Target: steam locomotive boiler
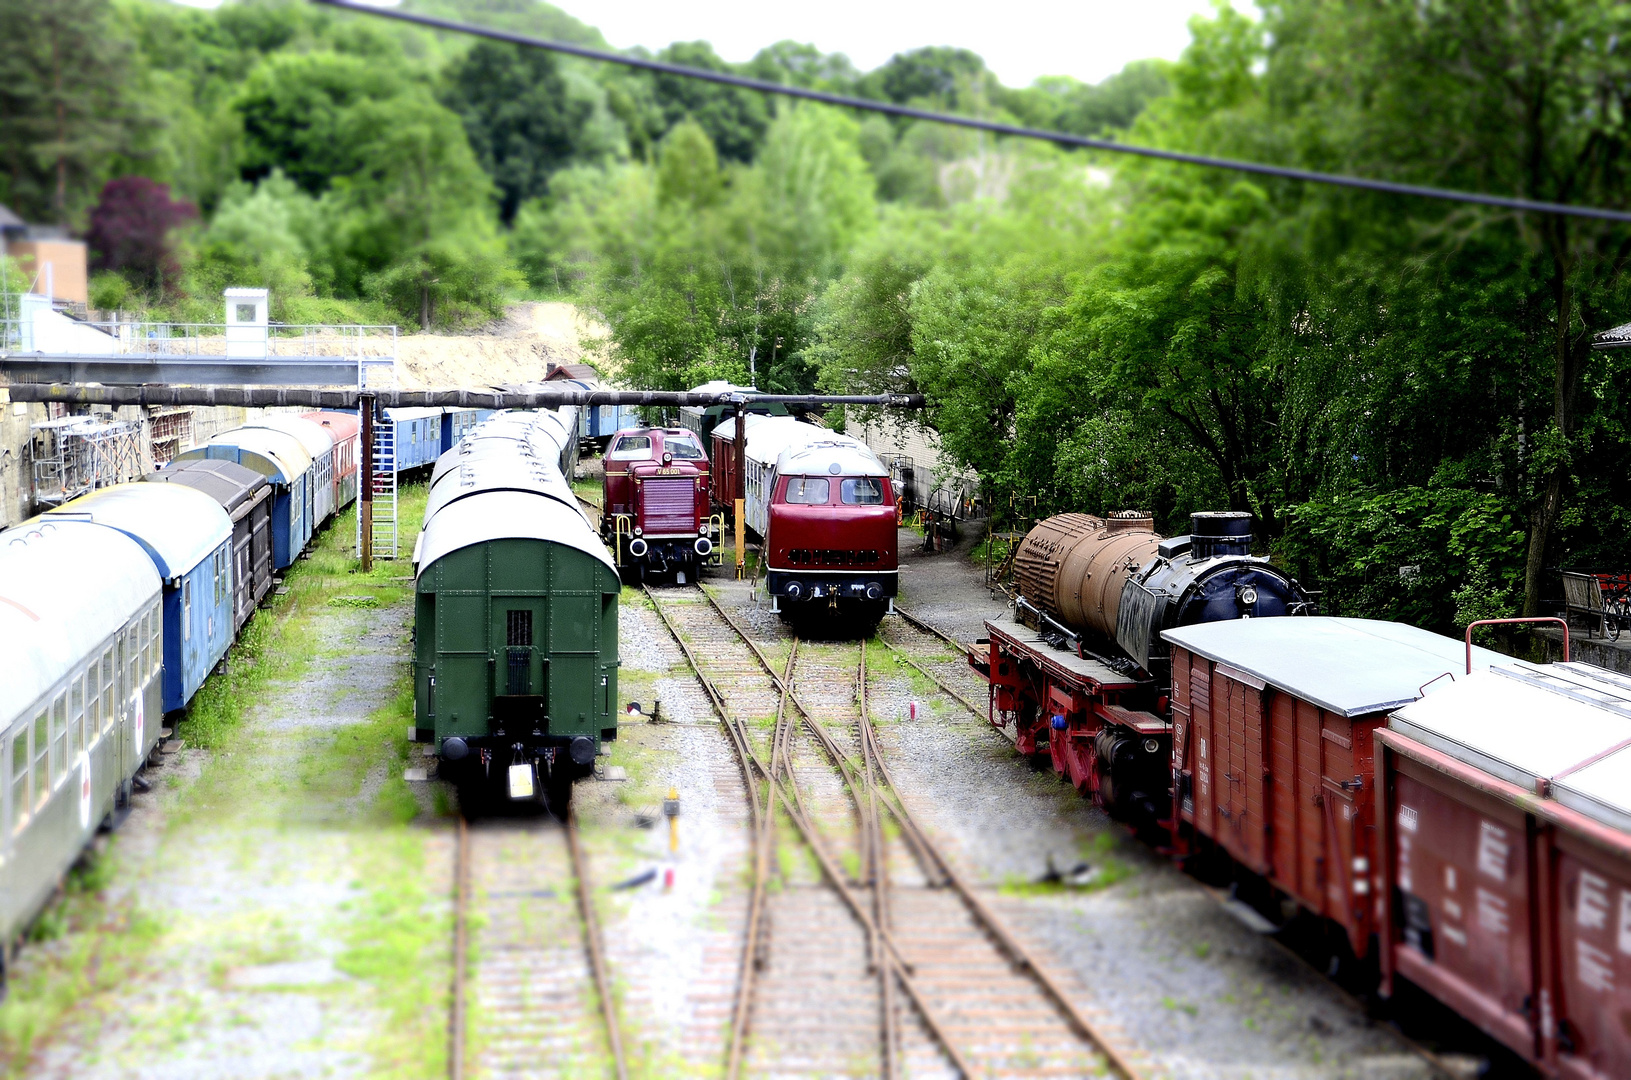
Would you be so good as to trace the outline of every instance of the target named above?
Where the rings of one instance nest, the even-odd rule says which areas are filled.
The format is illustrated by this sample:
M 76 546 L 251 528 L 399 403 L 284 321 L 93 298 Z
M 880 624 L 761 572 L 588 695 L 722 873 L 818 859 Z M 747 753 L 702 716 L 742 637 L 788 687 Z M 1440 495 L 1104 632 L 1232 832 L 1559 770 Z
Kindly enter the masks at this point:
M 1150 517 L 1125 511 L 1106 518 L 1077 514 L 1059 515 L 1035 525 L 1016 554 L 1017 593 L 1014 619 L 987 621 L 989 653 L 976 664 L 990 680 L 991 719 L 1026 755 L 1048 753 L 1056 771 L 1103 805 L 1153 822 L 1170 810 L 1170 659 L 1161 631 L 1197 623 L 1312 613 L 1312 607 L 1299 584 L 1262 558 L 1249 554 L 1251 516 L 1234 512 L 1193 514 L 1190 535 L 1166 539 L 1154 532 Z

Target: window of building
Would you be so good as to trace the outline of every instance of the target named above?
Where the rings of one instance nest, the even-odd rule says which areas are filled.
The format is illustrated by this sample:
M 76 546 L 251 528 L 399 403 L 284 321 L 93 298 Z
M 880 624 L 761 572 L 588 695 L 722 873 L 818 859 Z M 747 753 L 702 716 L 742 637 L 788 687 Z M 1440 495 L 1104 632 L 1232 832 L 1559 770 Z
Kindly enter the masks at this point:
M 883 501 L 883 492 L 881 480 L 863 477 L 846 479 L 841 482 L 841 499 L 843 503 L 855 505 L 880 505 Z
M 826 478 L 793 477 L 788 480 L 785 501 L 790 504 L 823 505 L 829 503 L 830 483 Z

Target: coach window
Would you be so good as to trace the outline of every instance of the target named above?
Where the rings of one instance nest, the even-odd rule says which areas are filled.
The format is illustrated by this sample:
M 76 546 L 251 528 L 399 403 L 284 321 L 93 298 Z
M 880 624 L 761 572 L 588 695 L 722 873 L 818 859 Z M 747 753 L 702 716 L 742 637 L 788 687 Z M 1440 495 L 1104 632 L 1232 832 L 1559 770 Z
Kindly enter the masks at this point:
M 69 704 L 69 729 L 68 754 L 71 762 L 86 745 L 85 730 L 85 682 L 83 674 L 74 678 L 70 685 Z
M 28 751 L 28 728 L 24 726 L 17 729 L 11 738 L 11 745 L 8 757 L 10 764 L 10 816 L 13 832 L 19 832 L 26 823 L 32 811 L 32 804 L 29 797 L 30 789 L 30 757 Z
M 115 689 L 115 657 L 112 647 L 104 651 L 101 662 L 102 672 L 102 706 L 101 713 L 103 730 L 107 730 L 115 721 L 117 696 Z
M 49 795 L 48 770 L 50 745 L 49 720 L 49 711 L 43 711 L 38 714 L 33 723 L 33 758 L 32 767 L 34 806 L 36 810 L 43 805 Z
M 90 663 L 86 679 L 86 733 L 85 742 L 87 746 L 94 741 L 101 728 L 101 683 L 98 664 L 94 656 Z
M 191 619 L 191 579 L 184 579 L 182 587 L 182 635 L 183 641 L 190 641 Z
M 829 503 L 830 483 L 826 478 L 792 477 L 787 484 L 785 501 L 790 504 L 823 505 Z
M 843 503 L 855 505 L 880 505 L 883 501 L 883 492 L 881 482 L 876 479 L 863 477 L 843 480 L 841 484 L 841 499 Z
M 644 460 L 650 457 L 651 445 L 651 440 L 649 436 L 624 436 L 619 439 L 615 447 L 608 456 L 610 460 L 622 461 L 631 460 Z
M 66 773 L 68 758 L 67 719 L 67 693 L 58 694 L 53 706 L 51 770 L 51 779 L 53 787 L 60 783 Z

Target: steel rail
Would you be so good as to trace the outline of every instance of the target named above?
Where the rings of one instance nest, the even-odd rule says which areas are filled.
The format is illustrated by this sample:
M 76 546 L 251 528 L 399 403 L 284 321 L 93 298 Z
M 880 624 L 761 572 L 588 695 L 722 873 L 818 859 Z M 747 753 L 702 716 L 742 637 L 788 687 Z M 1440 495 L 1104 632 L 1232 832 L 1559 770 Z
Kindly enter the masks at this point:
M 463 1080 L 464 1070 L 466 1014 L 465 972 L 468 950 L 468 919 L 470 858 L 467 820 L 460 813 L 455 836 L 454 871 L 455 902 L 453 963 L 449 1030 L 448 1069 L 450 1080 Z
M 887 862 L 887 852 L 878 810 L 877 771 L 874 767 L 878 752 L 870 719 L 867 671 L 867 645 L 864 639 L 860 646 L 856 688 L 858 711 L 858 735 L 865 762 L 866 792 L 869 806 L 868 821 L 868 838 L 874 906 L 874 918 L 879 926 L 887 928 L 892 920 L 889 898 L 890 880 Z M 900 1034 L 894 1006 L 892 973 L 886 963 L 879 967 L 882 1040 L 884 1049 L 884 1080 L 893 1080 L 900 1075 Z
M 943 692 L 957 701 L 972 714 L 982 719 L 986 718 L 985 713 L 971 702 L 941 677 L 917 663 L 903 650 L 880 636 L 879 639 L 891 653 L 929 679 Z
M 790 766 L 787 743 L 790 738 L 790 724 L 779 723 L 781 758 L 788 768 L 785 782 L 776 775 L 774 761 L 768 770 L 748 743 L 738 745 L 744 771 L 756 767 L 767 781 L 767 825 L 773 821 L 773 811 L 778 804 L 783 808 L 822 867 L 823 875 L 868 934 L 874 933 L 872 917 L 854 892 L 802 807 L 802 798 Z M 977 1076 L 911 976 L 911 966 L 887 929 L 875 930 L 884 947 L 889 965 L 929 1030 L 962 1076 L 972 1080 Z M 690 662 L 695 676 L 704 686 L 727 728 L 739 723 L 724 706 L 722 696 L 699 664 L 667 615 L 662 619 Z M 762 652 L 742 632 L 704 588 L 702 593 L 763 664 L 767 662 Z M 790 703 L 808 719 L 790 692 L 791 680 L 780 680 L 772 667 L 768 671 Z M 646 591 L 661 615 L 661 604 L 648 586 Z
M 579 841 L 577 813 L 569 801 L 565 830 L 577 887 L 576 892 L 581 915 L 584 939 L 607 1033 L 608 1044 L 617 1080 L 628 1080 L 628 1069 L 608 969 L 605 960 L 601 929 L 594 907 L 588 864 Z
M 442 31 L 457 33 L 685 78 L 837 106 L 983 131 L 992 134 L 1043 141 L 1067 147 L 1097 150 L 1223 170 L 1396 195 L 1619 222 L 1631 222 L 1631 212 L 1443 188 L 1175 151 L 941 112 L 670 63 L 394 9 L 376 7 L 353 0 L 313 0 L 320 4 L 365 15 L 392 19 Z
M 893 611 L 909 624 L 944 641 L 963 653 L 971 655 L 977 655 L 977 650 L 972 646 L 943 631 L 922 619 L 901 608 L 897 604 Z
M 13 377 L 0 385 L 14 402 L 61 402 L 87 405 L 132 406 L 174 405 L 179 406 L 302 407 L 354 410 L 363 398 L 371 398 L 381 407 L 446 407 L 480 409 L 545 409 L 566 406 L 628 405 L 708 407 L 718 405 L 784 404 L 818 408 L 839 405 L 920 408 L 925 404 L 921 394 L 849 395 L 786 395 L 730 392 L 552 389 L 546 391 L 437 389 L 413 390 L 216 385 L 174 385 L 155 382 L 136 385 L 98 385 L 74 383 L 18 381 Z M 0 363 L 14 367 L 25 364 L 29 358 L 0 353 Z
M 955 871 L 905 805 L 886 762 L 880 756 L 876 764 L 884 779 L 884 790 L 894 797 L 884 799 L 904 831 L 915 833 L 920 839 L 933 867 L 959 895 L 970 910 L 1017 966 L 1031 977 L 1084 1038 L 1098 1048 L 1112 1067 L 1127 1080 L 1141 1080 L 1141 1073 L 1098 1029 L 1070 998 L 1056 980 L 1045 970 L 968 883 Z M 773 679 L 777 677 L 762 653 L 708 592 L 702 588 L 703 593 L 743 640 L 747 642 Z M 790 693 L 790 700 L 805 718 L 807 727 L 825 735 L 795 694 Z M 829 738 L 823 738 L 824 743 L 833 746 Z

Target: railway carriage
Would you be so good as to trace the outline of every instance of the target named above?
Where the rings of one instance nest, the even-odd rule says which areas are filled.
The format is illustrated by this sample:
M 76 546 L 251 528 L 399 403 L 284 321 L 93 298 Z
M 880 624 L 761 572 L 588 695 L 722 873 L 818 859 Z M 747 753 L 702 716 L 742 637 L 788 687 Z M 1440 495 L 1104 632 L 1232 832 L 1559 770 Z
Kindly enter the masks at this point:
M 291 565 L 309 542 L 313 532 L 309 497 L 310 459 L 299 441 L 284 433 L 265 429 L 240 428 L 216 435 L 209 444 L 177 455 L 176 461 L 205 460 L 223 460 L 233 462 L 266 476 L 274 491 L 271 517 L 274 569 L 281 570 Z
M 732 403 L 707 406 L 684 406 L 679 409 L 679 424 L 693 432 L 707 447 L 718 425 L 734 418 L 736 407 Z M 762 393 L 756 387 L 732 384 L 724 380 L 715 380 L 692 388 L 691 393 L 756 395 Z M 753 402 L 746 407 L 747 416 L 789 417 L 790 413 L 785 404 L 780 402 Z
M 335 486 L 335 441 L 331 430 L 320 423 L 297 415 L 284 413 L 269 413 L 245 425 L 246 430 L 262 428 L 283 432 L 297 439 L 312 462 L 308 480 L 308 488 L 313 534 L 327 522 L 338 509 Z
M 547 800 L 559 810 L 569 796 L 571 781 L 591 769 L 602 742 L 616 737 L 617 607 L 621 584 L 614 565 L 554 464 L 562 417 L 543 413 L 524 426 L 515 415 L 496 416 L 439 461 L 423 531 L 416 547 L 415 670 L 416 738 L 435 744 L 443 774 L 469 792 L 504 790 L 514 799 L 532 798 L 547 789 Z
M 95 490 L 41 516 L 40 521 L 68 519 L 88 521 L 116 530 L 136 541 L 147 554 L 163 582 L 163 711 L 172 712 L 184 709 L 212 669 L 226 653 L 234 636 L 233 527 L 225 510 L 210 495 L 183 485 L 128 483 Z
M 158 739 L 162 707 L 160 685 L 161 581 L 152 561 L 137 542 L 116 530 L 72 519 L 36 520 L 0 535 L 0 650 L 8 657 L 6 678 L 0 680 L 0 991 L 14 942 L 43 907 L 102 822 L 128 802 L 130 782 Z
M 233 619 L 235 631 L 241 630 L 259 603 L 271 589 L 273 575 L 271 516 L 273 490 L 264 476 L 234 463 L 220 460 L 193 460 L 174 463 L 143 478 L 146 482 L 180 484 L 194 488 L 213 498 L 227 513 L 233 528 L 232 586 L 235 598 Z
M 302 418 L 321 425 L 331 436 L 334 446 L 334 463 L 335 511 L 341 511 L 357 499 L 360 479 L 360 415 L 352 412 L 321 410 L 301 414 Z
M 702 564 L 713 557 L 722 520 L 711 515 L 707 457 L 699 440 L 687 429 L 635 427 L 618 432 L 609 445 L 604 459 L 601 538 L 613 548 L 616 565 L 642 579 L 647 573 L 674 574 L 678 583 L 699 575 Z
M 378 438 L 383 470 L 400 474 L 433 464 L 442 452 L 443 409 L 434 407 L 385 408 Z

